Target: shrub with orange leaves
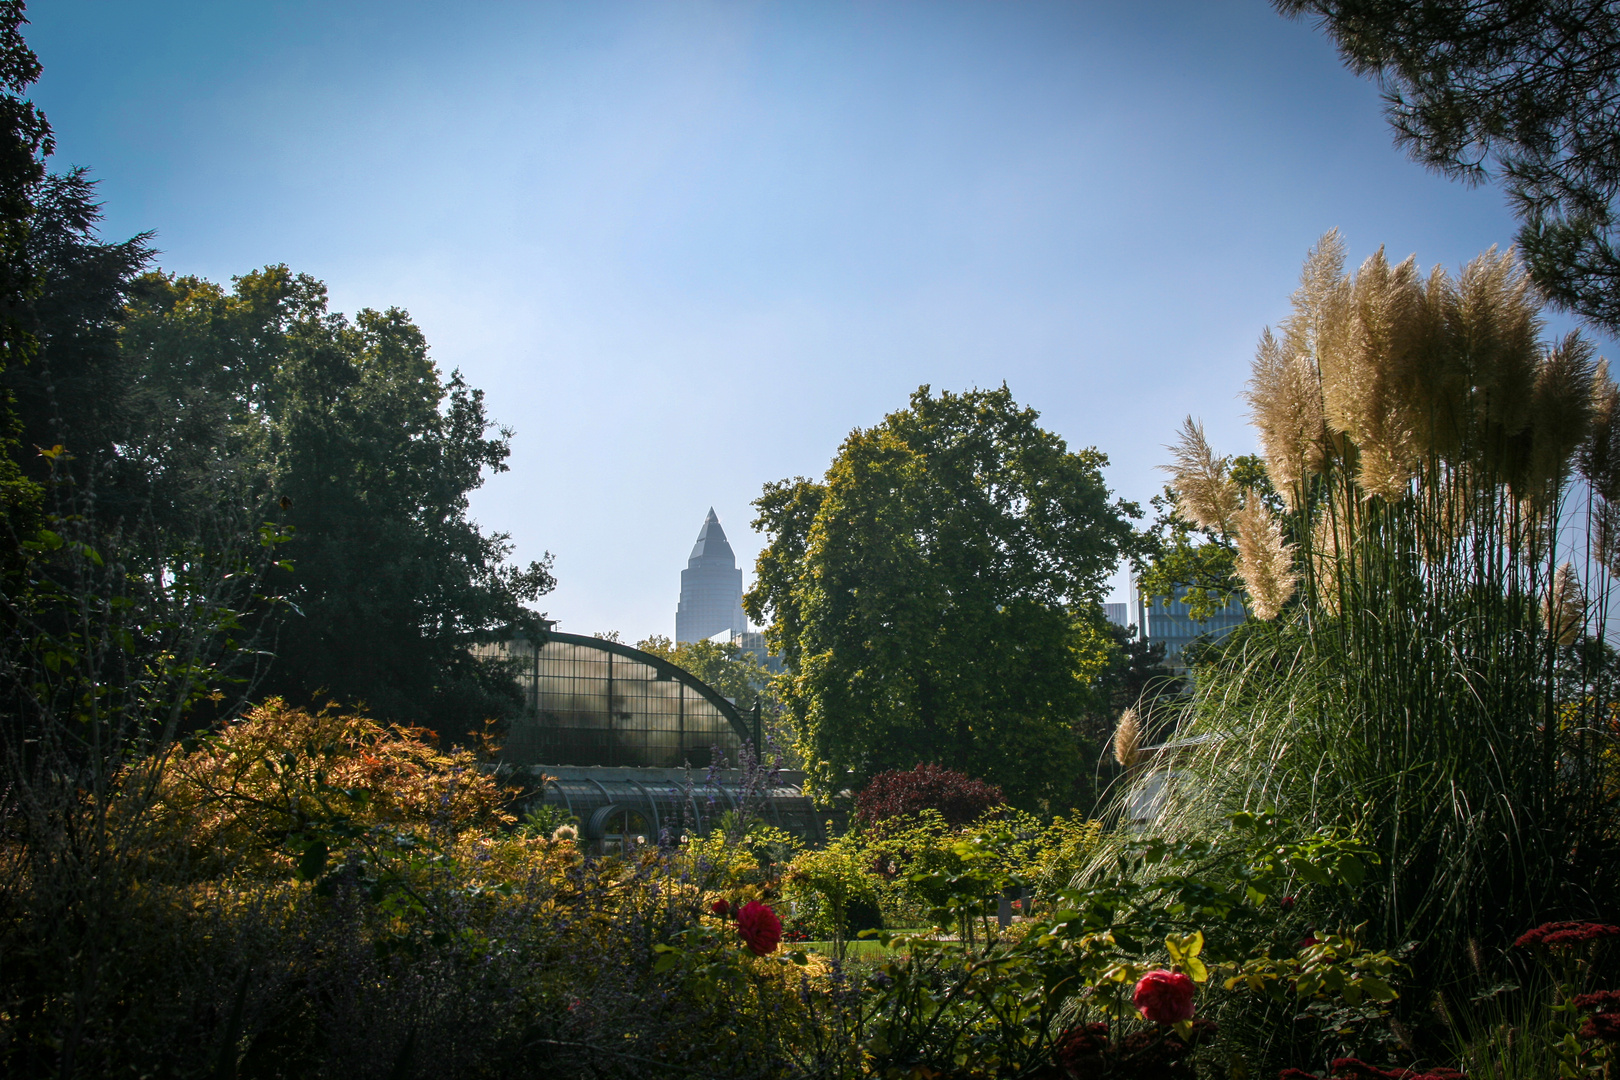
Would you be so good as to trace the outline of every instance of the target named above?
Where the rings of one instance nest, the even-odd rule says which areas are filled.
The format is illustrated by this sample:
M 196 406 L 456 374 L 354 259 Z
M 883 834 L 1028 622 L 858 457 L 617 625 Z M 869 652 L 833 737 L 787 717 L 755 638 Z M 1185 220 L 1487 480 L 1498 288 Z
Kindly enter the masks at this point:
M 502 808 L 506 797 L 469 750 L 440 748 L 428 729 L 387 726 L 365 717 L 332 709 L 304 710 L 274 698 L 189 749 L 177 748 L 164 760 L 147 764 L 125 777 L 125 791 L 151 790 L 150 808 L 158 834 L 186 848 L 193 870 L 206 876 L 241 872 L 312 877 L 336 849 L 375 830 L 452 842 L 471 833 L 486 833 L 513 820 Z

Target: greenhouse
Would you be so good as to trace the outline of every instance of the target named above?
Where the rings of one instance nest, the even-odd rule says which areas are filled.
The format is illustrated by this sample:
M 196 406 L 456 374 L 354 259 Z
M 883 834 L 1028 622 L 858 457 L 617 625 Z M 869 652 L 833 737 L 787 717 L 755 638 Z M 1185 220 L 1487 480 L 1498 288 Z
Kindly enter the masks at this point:
M 595 851 L 608 851 L 685 834 L 705 834 L 728 812 L 741 812 L 805 839 L 825 840 L 827 817 L 842 820 L 842 811 L 818 811 L 803 791 L 801 773 L 779 772 L 766 784 L 742 770 L 743 747 L 757 741 L 761 722 L 757 708 L 743 710 L 680 666 L 616 641 L 547 631 L 540 641 L 524 637 L 478 649 L 479 654 L 509 661 L 525 697 L 525 710 L 511 725 L 501 751 L 502 768 L 529 777 L 531 810 L 542 803 L 565 811 Z
M 480 648 L 479 653 L 509 660 L 525 697 L 525 713 L 513 721 L 501 754 L 506 764 L 665 768 L 737 764 L 743 743 L 756 740 L 758 719 L 754 711 L 744 711 L 686 670 L 649 653 L 614 641 L 550 631 L 538 642 L 526 637 Z
M 684 770 L 549 767 L 530 769 L 536 796 L 529 806 L 542 803 L 561 809 L 577 821 L 581 836 L 595 850 L 610 852 L 638 844 L 675 841 L 683 835 L 705 835 L 726 813 L 740 813 L 810 841 L 826 842 L 829 823 L 840 828 L 844 813 L 817 809 L 802 790 L 802 774 L 783 771 L 767 784 L 751 783 L 742 770 Z

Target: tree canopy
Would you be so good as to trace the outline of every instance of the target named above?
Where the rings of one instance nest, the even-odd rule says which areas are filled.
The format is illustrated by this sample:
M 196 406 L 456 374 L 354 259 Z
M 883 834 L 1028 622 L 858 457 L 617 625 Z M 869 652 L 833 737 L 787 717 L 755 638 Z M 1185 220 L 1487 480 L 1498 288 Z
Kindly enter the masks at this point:
M 934 395 L 926 385 L 912 395 L 908 406 L 871 429 L 852 431 L 821 482 L 800 478 L 766 485 L 754 525 L 769 537 L 744 605 L 789 669 L 782 693 L 809 776 L 824 790 L 838 790 L 885 770 L 929 762 L 970 772 L 1002 787 L 1015 803 L 1060 802 L 1073 787 L 1080 757 L 1071 726 L 1092 698 L 1091 679 L 1101 668 L 1109 648 L 1098 605 L 1105 577 L 1132 543 L 1131 504 L 1111 500 L 1100 471 L 1107 459 L 1093 448 L 1072 453 L 1061 438 L 1037 426 L 1038 413 L 1017 405 L 1006 388 Z
M 1273 0 L 1279 11 L 1288 16 L 1315 15 L 1353 71 L 1378 78 L 1397 140 L 1418 162 L 1471 184 L 1500 179 L 1522 224 L 1516 240 L 1534 281 L 1548 299 L 1612 334 L 1620 334 L 1620 255 L 1616 251 L 1616 200 L 1620 190 L 1620 7 L 1611 0 Z
M 294 530 L 286 592 L 294 613 L 281 632 L 264 690 L 301 701 L 323 691 L 345 702 L 365 702 L 380 718 L 426 724 L 453 735 L 516 706 L 515 687 L 501 673 L 469 656 L 465 647 L 478 636 L 533 619 L 524 607 L 553 584 L 546 562 L 510 566 L 507 537 L 483 532 L 467 517 L 468 497 L 487 473 L 504 471 L 510 431 L 490 434 L 481 391 L 468 387 L 457 372 L 443 380 L 420 332 L 402 309 L 360 310 L 352 320 L 327 310 L 325 287 L 313 278 L 274 266 L 234 279 L 231 290 L 197 278 L 149 274 L 139 280 L 123 334 L 126 351 L 140 372 L 151 418 L 146 444 L 186 460 L 207 446 L 215 484 L 223 467 L 232 467 L 237 497 L 262 499 Z
M 322 283 L 278 265 L 234 279 L 228 289 L 202 279 L 151 272 L 150 233 L 115 243 L 100 239 L 94 185 L 82 168 L 48 176 L 51 129 L 23 93 L 41 71 L 21 36 L 23 4 L 0 0 L 0 449 L 0 512 L 6 532 L 5 573 L 63 540 L 40 529 L 70 523 L 117 572 L 162 594 L 178 580 L 269 536 L 292 571 L 254 599 L 253 626 L 280 625 L 276 640 L 247 642 L 238 631 L 222 631 L 221 643 L 259 663 L 258 695 L 280 693 L 301 704 L 319 695 L 366 705 L 382 720 L 429 725 L 452 737 L 520 707 L 516 684 L 498 664 L 473 659 L 466 648 L 477 638 L 534 622 L 527 605 L 552 587 L 549 559 L 515 567 L 505 535 L 484 533 L 468 516 L 468 495 L 491 473 L 504 470 L 511 432 L 491 431 L 481 392 L 434 366 L 422 334 L 402 309 L 332 314 Z
M 21 36 L 25 6 L 20 0 L 0 0 L 0 374 L 18 369 L 33 359 L 37 344 L 28 307 L 39 293 L 39 273 L 29 247 L 35 188 L 45 173 L 44 158 L 53 151 L 52 132 L 42 112 L 21 95 L 40 77 L 41 65 Z M 11 392 L 0 388 L 0 464 L 0 514 L 13 542 L 28 528 L 23 522 L 37 502 L 39 487 L 25 477 L 17 462 L 19 425 Z
M 771 675 L 751 652 L 734 643 L 724 643 L 707 640 L 693 642 L 675 643 L 668 636 L 654 635 L 635 643 L 635 647 L 675 664 L 690 672 L 700 680 L 743 709 L 751 708 L 755 701 L 768 698 Z

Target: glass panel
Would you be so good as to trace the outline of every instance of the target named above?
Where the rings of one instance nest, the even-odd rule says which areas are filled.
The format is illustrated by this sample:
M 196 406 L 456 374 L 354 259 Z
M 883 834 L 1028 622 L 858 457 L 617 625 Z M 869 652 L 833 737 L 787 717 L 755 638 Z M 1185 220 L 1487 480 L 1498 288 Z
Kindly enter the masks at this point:
M 590 640 L 555 634 L 537 648 L 529 641 L 479 646 L 474 651 L 478 656 L 507 660 L 514 669 L 527 706 L 524 716 L 513 722 L 502 757 L 514 764 L 664 767 L 709 767 L 715 747 L 725 760 L 734 761 L 741 742 L 726 714 L 699 692 L 673 676 L 665 676 L 650 660 L 621 654 Z

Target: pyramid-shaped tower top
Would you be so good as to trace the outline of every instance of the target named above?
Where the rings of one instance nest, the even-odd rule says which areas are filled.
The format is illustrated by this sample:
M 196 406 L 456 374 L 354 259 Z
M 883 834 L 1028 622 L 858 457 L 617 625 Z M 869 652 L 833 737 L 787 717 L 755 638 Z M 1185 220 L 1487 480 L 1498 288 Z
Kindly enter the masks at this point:
M 727 567 L 735 567 L 735 556 L 715 512 L 711 506 L 689 557 L 689 567 L 695 568 L 701 565 L 723 565 Z

